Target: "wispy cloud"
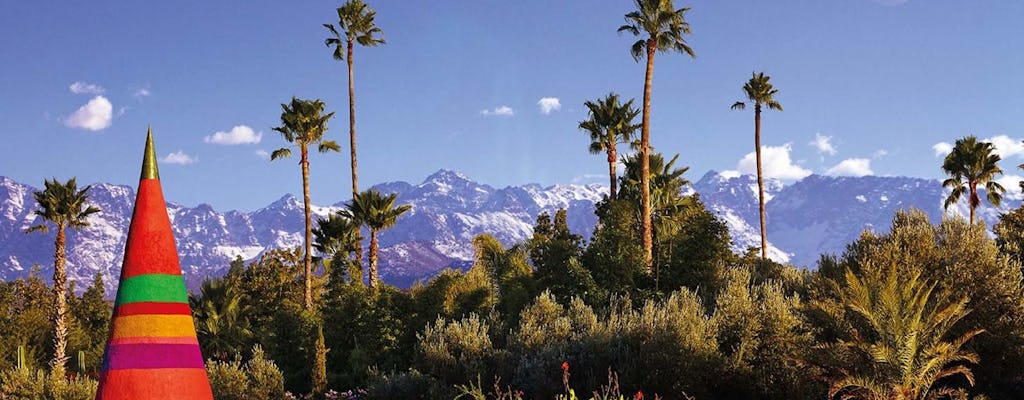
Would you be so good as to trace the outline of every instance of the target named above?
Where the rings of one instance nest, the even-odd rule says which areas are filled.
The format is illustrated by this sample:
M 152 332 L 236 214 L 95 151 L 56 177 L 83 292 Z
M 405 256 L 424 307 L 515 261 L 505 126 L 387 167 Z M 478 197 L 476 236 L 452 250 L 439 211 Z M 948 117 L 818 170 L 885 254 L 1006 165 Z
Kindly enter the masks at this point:
M 879 149 L 872 154 L 872 157 L 878 159 L 876 158 L 881 158 L 886 156 L 890 154 L 889 153 L 886 149 Z
M 195 163 L 197 159 L 186 154 L 180 150 L 179 151 L 170 153 L 161 160 L 162 162 L 170 164 L 187 165 Z
M 254 152 L 256 156 L 262 159 L 266 159 L 269 160 L 270 158 L 270 153 L 263 149 L 259 149 Z
M 815 133 L 815 139 L 808 144 L 814 146 L 818 150 L 819 154 L 835 155 L 837 151 L 836 147 L 831 143 L 832 136 L 821 135 L 820 133 Z
M 801 179 L 812 174 L 812 171 L 808 170 L 793 162 L 791 157 L 792 143 L 787 143 L 781 146 L 762 146 L 762 162 L 763 172 L 765 177 L 786 180 L 796 180 Z M 753 151 L 743 157 L 737 164 L 737 171 L 724 171 L 723 174 L 730 176 L 735 176 L 739 174 L 756 174 L 756 155 Z
M 82 129 L 93 131 L 98 131 L 106 128 L 110 126 L 112 122 L 113 107 L 110 101 L 103 96 L 97 95 L 92 99 L 69 116 L 64 122 L 66 127 Z
M 953 145 L 947 142 L 940 142 L 933 145 L 932 148 L 934 152 L 935 157 L 944 157 L 950 153 L 953 149 Z
M 106 91 L 104 88 L 98 85 L 84 82 L 80 81 L 77 81 L 70 85 L 69 89 L 72 93 L 79 94 L 102 94 Z
M 204 137 L 204 142 L 209 143 L 225 145 L 256 144 L 261 142 L 262 133 L 257 133 L 250 127 L 243 125 L 238 125 L 227 131 L 220 131 L 216 132 L 212 135 Z
M 542 114 L 547 115 L 554 111 L 558 111 L 561 107 L 560 100 L 554 97 L 545 97 L 540 99 L 537 103 L 539 107 Z
M 132 94 L 134 98 L 140 99 L 143 97 L 148 97 L 151 95 L 151 91 L 147 88 L 137 88 L 133 94 Z
M 572 183 L 577 184 L 583 182 L 590 182 L 597 181 L 601 179 L 608 179 L 608 174 L 601 174 L 587 173 L 582 175 L 577 176 L 572 179 Z
M 485 109 L 480 112 L 481 115 L 488 116 L 495 116 L 510 117 L 514 115 L 514 111 L 510 106 L 503 105 L 493 108 L 495 109 Z
M 870 165 L 871 164 L 871 160 L 863 158 L 850 158 L 842 161 L 825 172 L 826 175 L 835 176 L 851 176 L 856 177 L 874 175 Z

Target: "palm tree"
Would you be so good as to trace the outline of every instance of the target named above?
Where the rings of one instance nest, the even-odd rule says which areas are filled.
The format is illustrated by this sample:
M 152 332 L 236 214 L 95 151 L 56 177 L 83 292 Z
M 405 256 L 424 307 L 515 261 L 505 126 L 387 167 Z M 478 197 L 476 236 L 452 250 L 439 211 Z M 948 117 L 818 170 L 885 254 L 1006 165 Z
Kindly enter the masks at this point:
M 943 181 L 943 186 L 951 189 L 951 193 L 944 202 L 944 208 L 948 209 L 952 204 L 956 203 L 965 192 L 969 194 L 968 201 L 970 212 L 970 223 L 974 225 L 975 215 L 975 209 L 982 203 L 978 193 L 978 185 L 984 185 L 987 200 L 994 206 L 998 207 L 1002 199 L 1002 194 L 1006 191 L 1000 184 L 994 181 L 995 175 L 1004 173 L 997 164 L 1002 158 L 994 152 L 994 146 L 987 142 L 979 142 L 975 136 L 971 135 L 957 140 L 952 150 L 945 158 L 941 169 L 951 177 Z
M 635 0 L 637 10 L 625 15 L 627 24 L 618 28 L 618 32 L 626 31 L 636 36 L 646 34 L 647 38 L 641 38 L 631 46 L 631 54 L 637 62 L 645 56 L 647 60 L 645 76 L 640 152 L 642 160 L 641 188 L 642 192 L 642 238 L 646 264 L 649 270 L 653 259 L 652 250 L 652 234 L 648 155 L 650 150 L 650 111 L 654 58 L 656 52 L 681 52 L 695 58 L 695 53 L 682 36 L 691 33 L 689 24 L 685 19 L 685 14 L 690 8 L 674 9 L 673 0 Z
M 351 157 L 352 190 L 353 198 L 358 194 L 355 127 L 355 110 L 353 72 L 353 49 L 355 43 L 368 47 L 374 47 L 386 43 L 384 39 L 373 36 L 384 32 L 374 24 L 375 12 L 369 6 L 361 0 L 349 0 L 341 7 L 337 8 L 338 24 L 337 28 L 332 24 L 322 24 L 334 36 L 325 39 L 325 45 L 334 47 L 333 56 L 337 61 L 346 60 L 348 68 L 349 118 Z M 344 38 L 340 33 L 344 32 Z
M 837 300 L 845 306 L 848 322 L 855 326 L 852 340 L 826 345 L 824 349 L 857 355 L 866 363 L 860 373 L 849 374 L 849 365 L 840 366 L 841 377 L 833 382 L 829 391 L 828 399 L 880 399 L 921 400 L 944 397 L 957 393 L 955 389 L 938 385 L 943 378 L 960 375 L 972 386 L 975 380 L 968 364 L 978 364 L 979 358 L 977 354 L 965 348 L 965 344 L 984 330 L 972 330 L 951 338 L 954 325 L 971 312 L 967 307 L 968 297 L 953 298 L 922 278 L 920 270 L 908 273 L 899 273 L 891 268 L 874 268 L 856 274 L 848 269 L 846 273 L 846 284 Z
M 630 143 L 635 149 L 638 145 L 633 139 L 633 135 L 640 125 L 631 123 L 640 112 L 633 107 L 633 99 L 619 105 L 619 95 L 610 92 L 605 98 L 594 101 L 586 101 L 585 105 L 589 111 L 589 119 L 579 123 L 579 128 L 590 134 L 591 142 L 589 148 L 591 154 L 606 153 L 609 166 L 610 186 L 610 199 L 615 199 L 617 190 L 616 163 L 618 159 L 616 148 L 617 143 Z
M 340 262 L 344 260 L 351 260 L 353 255 L 360 246 L 359 231 L 361 223 L 353 218 L 345 209 L 330 215 L 325 219 L 319 218 L 317 222 L 318 227 L 312 230 L 314 237 L 313 248 L 325 256 L 330 257 L 332 261 L 332 268 L 339 268 L 343 267 Z
M 380 231 L 394 226 L 398 217 L 411 209 L 411 205 L 394 206 L 398 194 L 383 195 L 379 192 L 374 190 L 368 190 L 356 195 L 351 203 L 347 205 L 347 210 L 353 218 L 361 222 L 370 230 L 369 267 L 369 286 L 375 289 L 378 283 L 377 263 L 378 259 L 378 246 L 377 235 Z
M 350 151 L 352 193 L 353 199 L 358 193 L 355 118 L 355 110 L 353 64 L 353 50 L 355 42 L 365 47 L 375 47 L 386 43 L 384 39 L 373 36 L 384 33 L 381 29 L 375 25 L 374 21 L 376 12 L 361 0 L 349 0 L 341 7 L 337 8 L 338 25 L 337 29 L 333 24 L 322 24 L 333 35 L 325 40 L 325 45 L 329 47 L 333 46 L 333 56 L 335 60 L 347 60 L 348 74 Z M 361 244 L 356 250 L 356 260 L 358 266 L 362 264 L 362 249 Z M 359 241 L 363 240 L 360 233 L 356 231 Z
M 762 106 L 766 106 L 772 110 L 782 111 L 782 106 L 773 98 L 778 92 L 769 81 L 770 77 L 762 73 L 752 73 L 752 78 L 742 87 L 748 100 L 754 104 L 755 114 L 755 142 L 756 164 L 758 187 L 762 259 L 767 259 L 766 217 L 761 148 L 761 116 Z M 730 107 L 735 110 L 745 109 L 746 103 L 738 101 Z
M 62 184 L 55 179 L 43 181 L 46 189 L 32 193 L 39 207 L 35 212 L 36 215 L 51 223 L 57 227 L 55 242 L 53 288 L 54 355 L 50 365 L 56 376 L 63 376 L 65 368 L 68 333 L 68 323 L 66 253 L 66 228 L 78 229 L 89 226 L 87 219 L 90 215 L 100 212 L 99 208 L 85 205 L 89 198 L 87 193 L 91 186 L 78 190 L 75 177 Z M 26 233 L 49 231 L 49 226 L 44 223 L 27 228 Z
M 304 305 L 307 310 L 311 310 L 313 306 L 312 299 L 312 264 L 311 255 L 312 227 L 309 182 L 309 145 L 316 145 L 319 152 L 340 151 L 338 144 L 329 140 L 324 140 L 324 134 L 327 129 L 327 122 L 335 113 L 323 114 L 325 104 L 320 100 L 301 100 L 293 97 L 290 104 L 282 104 L 281 126 L 272 128 L 277 132 L 281 133 L 285 140 L 296 145 L 300 151 L 300 159 L 303 187 L 305 226 L 304 287 Z M 292 151 L 288 148 L 281 148 L 272 152 L 271 160 L 290 157 Z
M 229 361 L 239 354 L 253 336 L 248 317 L 250 306 L 242 298 L 235 287 L 223 279 L 217 280 L 205 280 L 200 287 L 201 293 L 200 298 L 190 298 L 196 323 L 196 332 L 205 354 L 214 359 L 224 362 Z

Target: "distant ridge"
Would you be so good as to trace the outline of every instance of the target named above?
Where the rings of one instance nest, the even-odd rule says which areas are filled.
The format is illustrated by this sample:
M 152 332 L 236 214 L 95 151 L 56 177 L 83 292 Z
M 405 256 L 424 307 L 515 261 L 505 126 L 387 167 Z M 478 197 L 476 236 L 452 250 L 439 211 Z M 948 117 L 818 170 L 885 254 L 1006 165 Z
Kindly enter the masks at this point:
M 498 188 L 476 182 L 458 172 L 442 169 L 430 175 L 421 183 L 387 182 L 372 187 L 379 191 L 398 194 L 398 201 L 414 207 L 394 228 L 381 234 L 382 279 L 402 287 L 435 274 L 449 265 L 464 266 L 473 258 L 471 238 L 480 233 L 490 233 L 507 245 L 529 238 L 537 214 L 567 208 L 570 229 L 589 239 L 597 220 L 592 207 L 608 191 L 604 185 L 523 185 Z M 789 184 L 770 179 L 766 181 L 770 257 L 813 269 L 821 253 L 839 253 L 865 229 L 887 230 L 896 209 L 920 208 L 937 223 L 943 215 L 942 204 L 945 193 L 938 180 L 900 177 L 834 177 L 814 175 Z M 223 274 L 231 260 L 240 255 L 248 261 L 270 248 L 291 247 L 301 245 L 302 203 L 292 195 L 285 195 L 255 212 L 218 211 L 206 203 L 191 207 L 167 203 L 186 280 L 193 289 L 205 277 Z M 97 270 L 112 284 L 118 276 L 134 191 L 130 186 L 94 184 L 89 197 L 103 212 L 90 218 L 91 226 L 81 231 L 69 233 L 69 276 L 81 291 Z M 44 277 L 52 275 L 52 235 L 24 235 L 24 229 L 36 223 L 32 193 L 38 188 L 0 176 L 0 278 L 11 279 L 26 275 L 33 264 L 40 264 Z M 728 225 L 737 253 L 759 243 L 756 186 L 754 176 L 727 176 L 710 170 L 686 190 L 697 191 L 706 205 Z M 1020 194 L 1008 194 L 1000 210 L 982 206 L 979 215 L 991 228 L 1000 213 L 1020 205 Z M 328 206 L 314 206 L 314 214 L 321 217 L 344 206 L 341 202 Z M 966 204 L 959 204 L 952 212 L 966 215 Z

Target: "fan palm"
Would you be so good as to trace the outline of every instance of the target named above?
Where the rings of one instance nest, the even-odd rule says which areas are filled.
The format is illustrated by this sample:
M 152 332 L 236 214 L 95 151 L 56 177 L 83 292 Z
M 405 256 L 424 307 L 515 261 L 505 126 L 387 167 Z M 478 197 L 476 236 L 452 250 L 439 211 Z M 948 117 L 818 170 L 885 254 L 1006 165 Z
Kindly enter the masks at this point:
M 619 96 L 614 93 L 610 93 L 602 99 L 584 102 L 589 111 L 589 119 L 579 122 L 579 129 L 589 133 L 591 141 L 589 148 L 591 154 L 606 153 L 609 166 L 610 187 L 609 198 L 615 200 L 617 190 L 616 163 L 618 159 L 616 145 L 620 143 L 629 143 L 635 148 L 639 145 L 633 141 L 633 134 L 641 126 L 632 122 L 639 113 L 633 106 L 633 98 L 623 104 L 619 104 Z
M 34 214 L 44 219 L 44 223 L 29 227 L 26 232 L 46 232 L 50 229 L 46 222 L 53 224 L 57 229 L 55 240 L 53 290 L 54 355 L 51 361 L 51 368 L 62 377 L 67 358 L 66 351 L 68 336 L 68 323 L 66 253 L 66 228 L 77 229 L 89 226 L 88 217 L 101 211 L 97 207 L 87 206 L 89 185 L 79 191 L 74 177 L 62 184 L 55 179 L 44 181 L 45 189 L 32 193 L 39 207 Z
M 374 190 L 368 190 L 356 195 L 351 203 L 347 205 L 347 210 L 353 218 L 361 222 L 370 230 L 369 265 L 369 284 L 371 288 L 376 288 L 378 281 L 377 263 L 378 259 L 378 241 L 377 236 L 380 231 L 394 226 L 400 216 L 411 209 L 411 205 L 394 206 L 398 194 L 383 195 L 379 192 Z
M 943 186 L 952 189 L 944 204 L 944 208 L 948 208 L 959 200 L 961 196 L 967 193 L 970 212 L 970 223 L 974 225 L 975 215 L 975 209 L 982 203 L 978 193 L 978 185 L 984 185 L 987 200 L 993 205 L 998 207 L 1002 199 L 1002 194 L 1006 191 L 999 183 L 994 181 L 996 175 L 1004 173 L 998 165 L 1001 158 L 995 151 L 994 145 L 987 142 L 979 142 L 975 136 L 971 135 L 957 140 L 952 150 L 945 158 L 941 169 L 950 177 L 943 182 Z
M 641 175 L 642 211 L 642 239 L 646 264 L 649 269 L 652 262 L 652 233 L 648 154 L 650 150 L 650 109 L 654 59 L 656 52 L 680 52 L 695 58 L 695 53 L 682 36 L 690 33 L 690 26 L 684 17 L 689 8 L 675 9 L 673 0 L 635 0 L 636 10 L 625 15 L 627 24 L 618 28 L 618 32 L 628 32 L 636 36 L 647 35 L 631 45 L 631 53 L 636 61 L 646 56 L 646 65 L 640 150 L 643 171 Z
M 755 116 L 755 141 L 756 167 L 758 186 L 762 260 L 767 258 L 766 217 L 761 148 L 761 116 L 762 106 L 768 107 L 768 109 L 782 111 L 782 106 L 773 98 L 778 92 L 769 81 L 770 77 L 762 73 L 752 73 L 752 78 L 742 86 L 747 99 L 754 104 Z M 738 101 L 732 105 L 731 109 L 740 110 L 746 107 L 746 102 Z
M 314 145 L 319 152 L 340 151 L 339 146 L 334 141 L 324 140 L 324 134 L 327 129 L 327 122 L 335 113 L 324 114 L 324 103 L 320 100 L 301 100 L 293 97 L 290 104 L 282 104 L 281 126 L 272 128 L 281 134 L 286 141 L 294 144 L 300 150 L 300 163 L 302 176 L 305 224 L 304 247 L 305 252 L 304 261 L 304 305 L 307 310 L 311 310 L 313 306 L 312 295 L 312 261 L 311 256 L 312 226 L 309 181 L 309 146 Z M 291 157 L 291 148 L 281 148 L 272 152 L 270 160 Z
M 361 0 L 349 0 L 343 6 L 336 9 L 338 20 L 337 28 L 332 24 L 322 24 L 333 35 L 325 40 L 325 45 L 333 48 L 333 59 L 347 61 L 348 71 L 349 115 L 351 168 L 353 197 L 358 194 L 357 173 L 354 90 L 353 69 L 353 49 L 355 43 L 367 47 L 375 47 L 386 43 L 384 39 L 374 36 L 384 33 L 381 29 L 375 25 L 374 21 L 376 13 L 369 6 Z
M 320 218 L 316 221 L 318 226 L 312 230 L 314 237 L 313 248 L 322 254 L 335 260 L 350 259 L 352 255 L 360 246 L 359 231 L 361 224 L 352 217 L 348 210 L 342 210 L 336 213 L 330 214 L 326 219 Z
M 954 393 L 954 389 L 938 385 L 945 377 L 962 376 L 973 386 L 973 375 L 968 365 L 980 362 L 977 354 L 964 348 L 965 344 L 984 330 L 973 330 L 951 338 L 953 327 L 971 311 L 966 308 L 968 298 L 952 298 L 921 277 L 920 271 L 905 273 L 869 268 L 858 274 L 846 270 L 846 284 L 838 300 L 845 305 L 847 317 L 858 329 L 852 340 L 831 345 L 832 350 L 851 352 L 869 360 L 861 374 L 846 375 L 834 381 L 829 390 L 829 399 L 871 399 L 926 400 Z
M 223 280 L 207 281 L 203 282 L 200 289 L 201 297 L 193 300 L 192 307 L 194 311 L 196 322 L 196 332 L 205 353 L 212 358 L 225 362 L 230 360 L 246 346 L 253 335 L 248 317 L 250 306 L 242 298 L 233 286 Z

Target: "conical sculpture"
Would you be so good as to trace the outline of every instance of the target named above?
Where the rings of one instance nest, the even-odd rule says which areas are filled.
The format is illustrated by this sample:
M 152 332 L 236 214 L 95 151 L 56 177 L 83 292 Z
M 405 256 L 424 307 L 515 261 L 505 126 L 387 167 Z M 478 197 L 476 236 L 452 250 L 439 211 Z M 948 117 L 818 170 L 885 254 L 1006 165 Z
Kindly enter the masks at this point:
M 106 348 L 96 396 L 96 400 L 143 400 L 152 399 L 213 400 L 195 330 L 174 239 L 161 188 L 151 130 L 148 131 L 141 176 L 127 240 L 108 342 Z

